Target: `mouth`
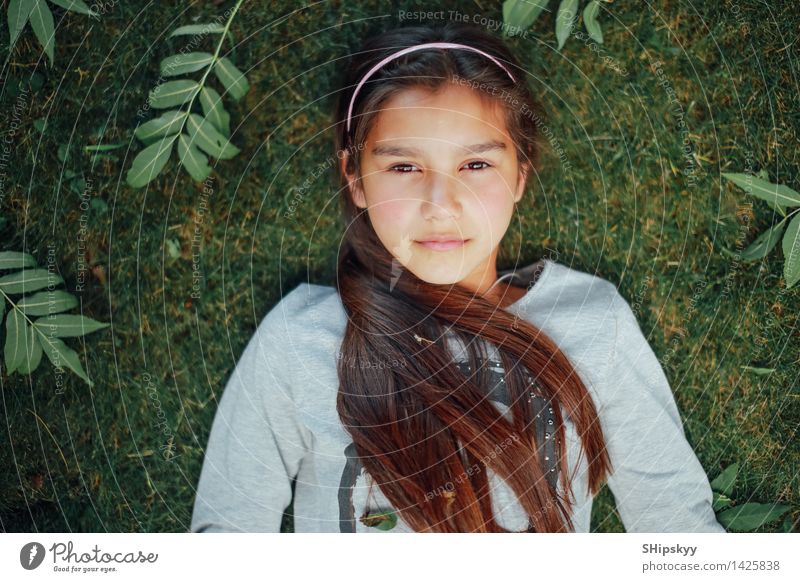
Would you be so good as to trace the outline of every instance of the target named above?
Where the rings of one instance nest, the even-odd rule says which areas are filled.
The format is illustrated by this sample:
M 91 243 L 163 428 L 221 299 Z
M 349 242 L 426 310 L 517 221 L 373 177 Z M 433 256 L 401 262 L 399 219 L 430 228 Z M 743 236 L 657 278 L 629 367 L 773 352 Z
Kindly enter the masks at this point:
M 472 239 L 445 239 L 443 240 L 422 240 L 414 241 L 416 244 L 424 247 L 430 250 L 439 251 L 448 251 L 461 248 Z

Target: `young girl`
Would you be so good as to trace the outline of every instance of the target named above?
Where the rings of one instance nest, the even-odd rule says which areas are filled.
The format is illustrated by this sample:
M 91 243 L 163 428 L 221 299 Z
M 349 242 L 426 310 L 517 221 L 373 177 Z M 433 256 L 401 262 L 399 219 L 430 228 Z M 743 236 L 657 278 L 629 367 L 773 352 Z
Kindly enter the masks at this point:
M 707 477 L 685 437 L 671 389 L 627 302 L 609 281 L 544 258 L 519 269 L 496 272 L 497 250 L 539 159 L 540 108 L 526 82 L 526 73 L 502 41 L 475 26 L 452 24 L 398 28 L 371 39 L 354 55 L 336 107 L 336 152 L 341 161 L 344 232 L 335 287 L 301 283 L 264 317 L 228 381 L 213 423 L 196 496 L 191 531 L 277 532 L 292 498 L 295 532 L 589 532 L 592 499 L 607 480 L 627 532 L 723 532 L 711 508 L 712 495 Z

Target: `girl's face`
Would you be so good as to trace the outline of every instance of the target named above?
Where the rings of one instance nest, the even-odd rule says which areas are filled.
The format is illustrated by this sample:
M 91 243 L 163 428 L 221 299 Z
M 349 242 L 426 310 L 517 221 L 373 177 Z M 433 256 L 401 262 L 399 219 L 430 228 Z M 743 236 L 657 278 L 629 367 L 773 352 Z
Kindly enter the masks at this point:
M 379 113 L 367 138 L 362 156 L 362 178 L 360 182 L 349 176 L 350 191 L 357 207 L 366 208 L 376 234 L 390 253 L 405 267 L 421 279 L 434 284 L 451 284 L 459 282 L 480 295 L 496 280 L 496 258 L 500 242 L 509 225 L 515 205 L 524 191 L 527 165 L 518 165 L 516 147 L 506 130 L 501 104 L 481 99 L 472 89 L 451 82 L 435 95 L 423 88 L 409 89 L 389 99 Z M 456 242 L 432 244 L 431 239 L 447 239 Z

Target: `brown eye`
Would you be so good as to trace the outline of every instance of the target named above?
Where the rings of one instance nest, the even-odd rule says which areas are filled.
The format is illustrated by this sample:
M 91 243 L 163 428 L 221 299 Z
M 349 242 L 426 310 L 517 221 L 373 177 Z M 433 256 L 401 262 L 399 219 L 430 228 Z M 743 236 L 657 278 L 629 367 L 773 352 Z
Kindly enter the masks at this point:
M 491 167 L 491 165 L 484 161 L 474 161 L 466 164 L 466 166 L 471 166 L 474 164 L 483 164 L 486 166 L 484 167 L 474 167 L 468 169 L 475 171 L 479 171 L 489 167 Z
M 389 171 L 395 173 L 412 173 L 415 166 L 411 164 L 399 164 L 390 168 Z

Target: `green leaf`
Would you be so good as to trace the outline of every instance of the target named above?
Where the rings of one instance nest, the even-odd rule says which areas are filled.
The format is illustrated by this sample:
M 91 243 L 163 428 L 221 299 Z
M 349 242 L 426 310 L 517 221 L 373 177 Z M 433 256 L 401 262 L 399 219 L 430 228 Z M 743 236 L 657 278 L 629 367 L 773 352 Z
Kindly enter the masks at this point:
M 87 382 L 90 387 L 95 386 L 83 369 L 77 353 L 66 345 L 61 339 L 46 337 L 40 338 L 44 353 L 55 367 L 60 369 L 67 368 L 71 370 Z
M 800 194 L 787 186 L 774 184 L 751 175 L 740 173 L 722 173 L 723 178 L 724 177 L 743 189 L 748 193 L 761 199 L 788 207 L 800 206 Z
M 190 138 L 185 134 L 180 134 L 178 141 L 178 154 L 181 162 L 193 179 L 197 181 L 204 181 L 210 174 L 212 169 L 208 164 L 208 158 L 195 145 L 190 142 Z
M 776 370 L 773 368 L 766 368 L 746 366 L 741 366 L 742 369 L 750 371 L 758 375 L 768 375 Z
M 168 255 L 173 259 L 176 259 L 181 256 L 181 248 L 179 242 L 173 238 L 164 240 Z
M 749 261 L 757 260 L 766 256 L 775 246 L 780 239 L 785 225 L 783 220 L 758 236 L 755 241 L 744 250 L 740 255 L 742 260 Z
M 56 290 L 52 291 L 41 291 L 29 296 L 24 297 L 17 303 L 17 307 L 27 315 L 34 316 L 39 316 L 66 311 L 77 306 L 78 302 L 77 298 L 63 290 Z
M 577 14 L 578 6 L 578 0 L 561 0 L 556 17 L 556 35 L 558 43 L 558 50 L 562 48 L 570 34 L 574 26 L 574 21 Z
M 197 24 L 181 26 L 170 34 L 170 37 L 182 35 L 193 35 L 216 34 L 221 34 L 225 32 L 225 26 L 217 23 L 211 23 L 207 24 Z M 232 32 L 228 29 L 227 37 L 234 46 L 235 44 Z
M 776 520 L 787 511 L 791 509 L 790 505 L 774 504 L 746 503 L 744 504 L 724 511 L 717 516 L 718 522 L 728 529 L 736 531 L 752 531 L 766 524 Z
M 162 137 L 179 133 L 188 114 L 188 111 L 176 110 L 171 110 L 166 112 L 160 117 L 150 120 L 138 126 L 134 132 L 134 135 L 147 145 Z
M 54 286 L 64 283 L 63 279 L 58 274 L 49 272 L 47 269 L 34 268 L 20 271 L 0 277 L 0 288 L 7 294 L 19 294 L 36 291 L 49 286 L 50 285 Z
M 249 84 L 245 76 L 229 59 L 222 57 L 214 64 L 214 70 L 217 77 L 226 89 L 232 96 L 237 101 L 246 94 L 249 89 Z
M 16 371 L 22 374 L 30 374 L 37 368 L 41 361 L 42 357 L 42 347 L 37 335 L 31 325 L 25 325 L 25 341 L 23 349 L 23 358 Z
M 197 24 L 181 26 L 170 34 L 170 37 L 182 35 L 222 34 L 225 29 L 224 25 L 213 23 L 209 24 Z
M 597 19 L 600 7 L 600 3 L 596 0 L 591 0 L 586 6 L 583 12 L 583 19 L 585 27 L 590 37 L 599 44 L 603 44 L 603 36 L 601 27 Z
M 374 527 L 379 530 L 386 531 L 390 530 L 396 526 L 397 522 L 397 516 L 392 510 L 383 510 L 379 509 L 361 517 L 360 521 L 368 527 Z
M 30 19 L 31 25 L 36 36 L 42 45 L 52 65 L 54 61 L 54 22 L 52 13 L 44 0 L 35 0 L 35 4 L 30 14 Z
M 45 78 L 42 74 L 36 72 L 32 72 L 29 78 L 29 83 L 32 90 L 38 92 L 44 84 Z
M 734 463 L 725 469 L 710 483 L 711 489 L 729 497 L 733 489 L 736 479 L 739 467 L 739 463 Z
M 786 211 L 787 207 L 776 203 L 775 202 L 770 200 L 771 201 L 767 201 L 768 206 L 777 212 L 783 217 L 787 216 L 786 215 Z
M 19 367 L 25 357 L 25 335 L 26 329 L 24 317 L 20 311 L 16 309 L 12 309 L 8 314 L 6 321 L 6 336 L 4 350 L 4 357 L 6 369 L 6 374 L 9 375 Z
M 189 53 L 172 55 L 163 59 L 160 65 L 160 71 L 163 76 L 176 76 L 197 71 L 206 67 L 213 61 L 214 57 L 212 54 L 205 52 L 187 52 Z
M 191 100 L 199 90 L 200 86 L 196 81 L 183 79 L 171 81 L 162 84 L 154 88 L 149 94 L 149 102 L 152 107 L 162 109 L 168 108 L 183 104 Z
M 238 154 L 240 150 L 230 143 L 226 137 L 219 133 L 211 122 L 195 113 L 191 113 L 186 124 L 187 128 L 192 144 L 197 146 L 210 155 L 218 159 L 229 159 Z
M 50 0 L 51 2 L 68 10 L 87 15 L 94 16 L 96 13 L 92 11 L 86 3 L 81 0 Z
M 97 198 L 92 198 L 91 202 L 90 202 L 92 209 L 98 212 L 103 213 L 107 212 L 108 208 L 107 203 L 103 199 Z
M 101 144 L 87 145 L 83 148 L 85 152 L 103 152 L 115 150 L 120 148 L 126 145 L 121 143 L 119 144 Z
M 788 514 L 784 520 L 781 527 L 781 532 L 786 533 L 792 533 L 793 523 L 791 514 Z
M 36 262 L 34 257 L 28 253 L 13 251 L 4 251 L 0 253 L 0 270 L 5 269 L 22 269 L 36 266 Z
M 729 497 L 719 493 L 713 490 L 712 495 L 712 509 L 715 513 L 731 505 L 731 500 Z
M 199 95 L 199 99 L 205 116 L 224 136 L 230 137 L 230 116 L 224 108 L 221 96 L 212 87 L 203 87 Z
M 150 145 L 140 152 L 135 158 L 131 167 L 126 176 L 126 182 L 132 187 L 142 187 L 157 177 L 164 167 L 168 160 L 172 152 L 173 146 L 178 134 L 174 134 L 166 137 Z
M 100 322 L 88 317 L 77 314 L 57 314 L 38 319 L 32 325 L 50 337 L 80 337 L 93 332 L 109 327 L 110 323 Z
M 785 261 L 784 266 L 784 275 L 787 289 L 791 288 L 800 278 L 800 212 L 791 221 L 783 237 L 782 246 Z
M 75 193 L 81 197 L 87 190 L 87 183 L 85 179 L 81 176 L 69 181 L 69 188 Z
M 503 22 L 508 26 L 504 27 L 504 35 L 508 35 L 509 27 L 525 30 L 532 26 L 532 25 L 547 5 L 549 0 L 506 0 L 503 4 Z
M 7 12 L 7 20 L 10 38 L 9 47 L 9 52 L 13 48 L 18 38 L 28 21 L 31 12 L 35 5 L 34 0 L 10 0 Z

